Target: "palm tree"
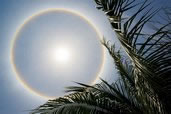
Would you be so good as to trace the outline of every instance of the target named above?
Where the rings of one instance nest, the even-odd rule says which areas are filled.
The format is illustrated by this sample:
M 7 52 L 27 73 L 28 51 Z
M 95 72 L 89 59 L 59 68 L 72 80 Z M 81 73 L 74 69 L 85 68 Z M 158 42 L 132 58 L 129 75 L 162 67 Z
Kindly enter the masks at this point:
M 102 43 L 107 49 L 114 61 L 117 70 L 120 77 L 117 81 L 110 84 L 101 78 L 101 83 L 96 84 L 92 86 L 86 84 L 76 83 L 81 86 L 73 86 L 67 88 L 67 92 L 71 92 L 70 94 L 53 100 L 49 100 L 48 102 L 32 111 L 33 114 L 39 113 L 44 114 L 62 114 L 60 113 L 66 114 L 70 113 L 77 114 L 112 114 L 116 113 L 125 114 L 166 114 L 171 113 L 169 109 L 171 108 L 171 81 L 170 77 L 171 73 L 171 22 L 170 20 L 171 16 L 167 9 L 167 18 L 165 23 L 153 22 L 152 18 L 160 10 L 153 10 L 150 8 L 151 4 L 147 2 L 147 0 L 141 3 L 136 3 L 135 0 L 95 0 L 98 9 L 104 11 L 110 22 L 112 27 L 118 38 L 121 44 L 122 48 L 121 50 L 116 50 L 114 45 L 109 44 L 109 42 L 104 39 Z M 129 10 L 134 12 L 128 17 L 124 16 Z M 150 23 L 154 24 L 152 29 L 148 29 L 148 31 L 145 31 Z

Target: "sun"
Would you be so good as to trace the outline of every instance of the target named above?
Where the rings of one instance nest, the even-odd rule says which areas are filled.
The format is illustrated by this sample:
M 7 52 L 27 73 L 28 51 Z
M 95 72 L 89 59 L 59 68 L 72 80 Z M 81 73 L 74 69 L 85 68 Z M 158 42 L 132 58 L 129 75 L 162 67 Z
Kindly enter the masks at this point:
M 53 60 L 59 63 L 64 64 L 68 63 L 70 59 L 71 55 L 71 54 L 68 48 L 64 47 L 59 47 L 55 49 L 54 49 L 52 53 L 52 56 Z

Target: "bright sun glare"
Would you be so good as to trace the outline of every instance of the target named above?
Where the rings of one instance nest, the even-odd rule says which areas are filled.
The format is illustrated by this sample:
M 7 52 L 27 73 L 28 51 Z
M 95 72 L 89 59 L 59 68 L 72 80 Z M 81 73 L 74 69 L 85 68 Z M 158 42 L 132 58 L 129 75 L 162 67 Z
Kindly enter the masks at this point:
M 69 61 L 70 57 L 70 53 L 68 49 L 63 47 L 62 47 L 55 49 L 53 53 L 53 56 L 54 60 L 60 63 L 67 63 Z

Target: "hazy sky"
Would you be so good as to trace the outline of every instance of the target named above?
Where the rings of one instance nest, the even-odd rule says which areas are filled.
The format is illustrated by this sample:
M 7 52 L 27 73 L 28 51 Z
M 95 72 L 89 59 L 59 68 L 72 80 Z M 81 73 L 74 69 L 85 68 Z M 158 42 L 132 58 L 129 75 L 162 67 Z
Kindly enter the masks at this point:
M 64 95 L 61 92 L 65 87 L 70 85 L 74 82 L 71 81 L 77 81 L 85 83 L 90 83 L 95 81 L 96 76 L 102 69 L 104 58 L 104 50 L 100 42 L 100 38 L 98 34 L 94 28 L 83 19 L 76 15 L 69 12 L 63 11 L 52 10 L 52 11 L 44 13 L 36 17 L 35 17 L 25 24 L 19 33 L 15 42 L 14 49 L 14 62 L 16 69 L 19 73 L 24 81 L 30 85 L 36 90 L 47 95 L 53 96 Z M 68 62 L 64 63 L 57 60 L 58 54 L 58 48 L 65 48 L 65 50 L 68 50 L 69 58 Z
M 94 75 L 99 69 L 102 58 L 98 56 L 102 56 L 101 49 L 101 45 L 99 44 L 98 37 L 93 28 L 89 25 L 83 20 L 76 16 L 66 13 L 51 13 L 35 19 L 36 20 L 31 21 L 25 26 L 16 42 L 15 55 L 15 60 L 21 73 L 23 74 L 23 78 L 35 89 L 45 94 L 50 95 L 56 95 L 55 88 L 55 82 L 58 82 L 57 86 L 61 89 L 65 84 L 61 82 L 64 81 L 68 84 L 72 84 L 66 82 L 70 80 L 74 81 L 74 78 L 86 83 L 90 82 L 95 78 L 90 75 Z M 27 19 L 34 14 L 47 9 L 52 8 L 65 8 L 75 10 L 86 16 L 99 30 L 104 37 L 112 42 L 118 42 L 115 38 L 115 34 L 113 33 L 107 20 L 103 13 L 95 8 L 95 4 L 93 0 L 0 0 L 0 91 L 0 114 L 27 114 L 29 110 L 34 108 L 39 105 L 44 103 L 47 100 L 37 95 L 33 94 L 25 88 L 22 85 L 16 78 L 16 74 L 13 72 L 12 67 L 10 60 L 10 53 L 11 43 L 14 39 L 14 36 L 17 30 L 24 22 Z M 48 52 L 52 49 L 48 49 L 51 45 L 52 47 L 59 43 L 63 39 L 67 40 L 65 43 L 75 55 L 73 68 L 76 69 L 71 72 L 69 72 L 69 69 L 65 70 L 63 69 L 59 71 L 53 70 L 58 67 L 55 63 L 50 64 L 47 59 L 43 59 L 43 62 L 48 62 L 47 66 L 45 65 L 37 65 L 38 63 L 42 63 L 40 59 L 44 56 L 42 49 Z M 116 77 L 116 73 L 112 64 L 113 64 L 111 59 L 107 53 L 105 53 L 105 62 L 104 67 L 100 76 L 105 79 L 109 80 Z M 169 5 L 170 4 L 169 0 L 156 0 L 155 6 L 158 7 L 162 5 Z M 54 27 L 57 32 L 56 37 L 54 37 L 55 30 L 50 35 L 43 31 L 52 30 L 50 29 Z M 66 78 L 66 80 L 58 80 L 60 78 L 53 78 L 56 76 L 55 73 Z M 40 80 L 41 76 L 47 77 L 41 79 L 45 82 L 42 84 Z M 63 23 L 64 20 L 69 22 L 72 21 L 72 23 L 68 25 L 69 24 Z M 63 33 L 62 29 L 66 29 L 67 33 Z M 48 74 L 54 77 L 52 78 L 47 78 Z M 45 71 L 49 68 L 54 69 L 52 70 Z M 71 79 L 68 76 L 75 76 Z M 76 42 L 79 38 L 80 43 Z M 50 83 L 50 89 L 47 88 Z M 80 65 L 82 61 L 84 65 Z M 78 76 L 82 73 L 82 77 Z M 34 80 L 38 77 L 38 81 Z M 50 23 L 43 23 L 47 21 Z M 47 45 L 42 47 L 41 46 L 47 44 Z M 36 72 L 33 71 L 37 68 Z M 83 34 L 77 34 L 78 32 Z M 63 17 L 63 19 L 58 17 Z M 41 66 L 46 66 L 44 68 Z M 86 74 L 88 76 L 85 78 Z M 80 26 L 73 26 L 78 25 Z M 81 55 L 82 57 L 78 56 Z M 78 67 L 83 66 L 85 67 Z

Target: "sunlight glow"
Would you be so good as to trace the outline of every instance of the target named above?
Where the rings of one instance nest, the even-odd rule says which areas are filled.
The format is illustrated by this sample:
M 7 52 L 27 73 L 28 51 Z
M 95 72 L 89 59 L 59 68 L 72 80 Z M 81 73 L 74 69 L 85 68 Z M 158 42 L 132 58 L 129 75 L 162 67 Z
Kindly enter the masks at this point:
M 52 54 L 54 55 L 52 55 L 54 59 L 54 60 L 58 62 L 63 64 L 68 62 L 70 58 L 70 53 L 68 49 L 63 47 L 58 47 L 60 48 L 54 49 L 54 50 Z
M 58 12 L 64 11 L 65 12 L 70 13 L 74 15 L 78 16 L 84 20 L 90 25 L 93 27 L 96 32 L 99 38 L 100 39 L 104 38 L 103 37 L 101 33 L 95 25 L 95 24 L 90 21 L 86 16 L 81 13 L 71 9 L 61 8 L 54 8 L 50 9 L 47 9 L 42 11 L 38 13 L 36 13 L 26 19 L 23 24 L 22 23 L 16 31 L 14 35 L 14 37 L 12 41 L 11 42 L 10 54 L 10 58 L 12 69 L 16 77 L 17 81 L 21 83 L 23 87 L 29 91 L 31 93 L 38 96 L 39 97 L 41 97 L 47 100 L 56 98 L 56 95 L 55 97 L 46 95 L 43 93 L 35 89 L 27 83 L 28 82 L 22 79 L 22 75 L 20 74 L 19 69 L 16 68 L 15 59 L 15 53 L 16 41 L 17 41 L 21 31 L 24 27 L 27 24 L 33 19 L 43 14 L 55 11 Z M 46 53 L 44 54 L 43 52 L 43 58 L 44 56 L 47 60 L 47 62 L 51 64 L 51 62 L 54 63 L 60 62 L 61 63 L 67 63 L 73 61 L 74 57 L 72 56 L 76 55 L 72 53 L 75 52 L 70 50 L 72 48 L 66 48 L 66 47 L 62 45 L 61 48 L 57 47 L 53 47 L 54 45 L 52 44 L 51 46 L 47 48 L 47 50 L 43 51 Z M 101 66 L 98 72 L 95 74 L 96 78 L 95 80 L 91 82 L 91 84 L 95 84 L 98 79 L 99 81 L 99 77 L 103 70 L 104 66 L 105 56 L 105 52 L 103 47 L 101 48 L 102 50 L 103 55 Z M 59 50 L 65 50 L 63 51 L 57 51 Z M 56 66 L 60 66 L 62 65 L 58 65 Z M 58 54 L 61 53 L 63 54 Z M 66 64 L 65 66 L 67 66 Z M 55 61 L 57 62 L 54 62 Z

